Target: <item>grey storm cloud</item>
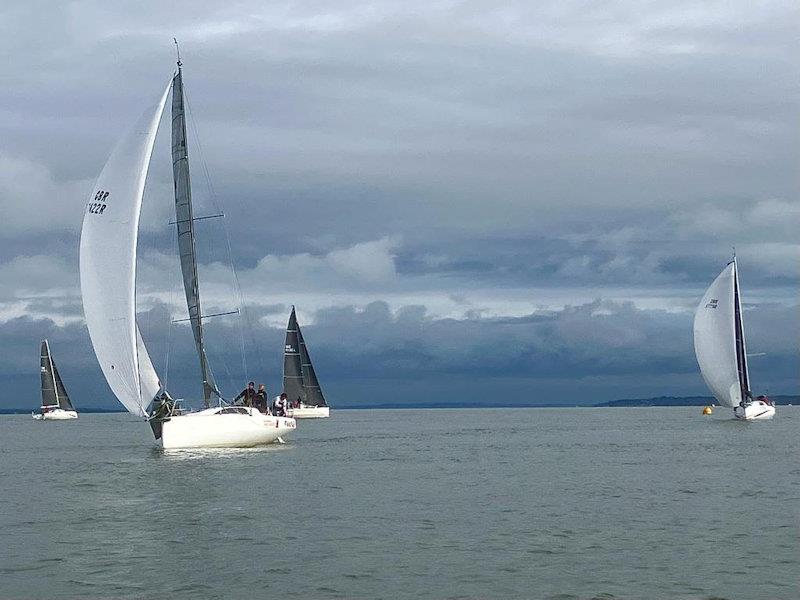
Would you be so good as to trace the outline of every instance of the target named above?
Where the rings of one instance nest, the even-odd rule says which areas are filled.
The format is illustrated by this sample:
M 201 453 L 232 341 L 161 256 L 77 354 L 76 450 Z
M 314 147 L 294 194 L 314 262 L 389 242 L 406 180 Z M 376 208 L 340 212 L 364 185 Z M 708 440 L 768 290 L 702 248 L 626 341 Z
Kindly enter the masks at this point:
M 342 306 L 317 312 L 316 322 L 303 328 L 318 372 L 332 402 L 342 406 L 381 401 L 442 400 L 483 401 L 484 395 L 508 388 L 511 381 L 517 389 L 531 394 L 544 389 L 561 389 L 549 402 L 575 404 L 618 398 L 620 382 L 631 379 L 638 390 L 643 380 L 649 380 L 653 393 L 683 395 L 703 394 L 703 388 L 691 347 L 691 316 L 660 310 L 640 310 L 631 304 L 599 300 L 586 304 L 512 318 L 436 319 L 421 306 L 408 306 L 394 312 L 383 301 L 370 303 L 362 310 Z M 34 398 L 38 373 L 27 366 L 35 359 L 36 344 L 31 344 L 31 336 L 50 337 L 52 350 L 66 383 L 84 406 L 114 406 L 94 359 L 86 330 L 80 323 L 57 327 L 52 322 L 23 317 L 0 324 L 3 341 L 1 375 L 10 382 L 8 398 Z M 251 328 L 242 332 L 235 322 L 219 322 L 208 327 L 210 356 L 217 378 L 227 393 L 235 393 L 250 377 L 267 382 L 269 390 L 279 389 L 284 330 L 260 324 L 263 313 L 276 313 L 285 318 L 289 306 L 272 306 L 246 315 Z M 763 305 L 756 311 L 746 306 L 753 375 L 757 389 L 797 387 L 796 339 L 784 325 L 798 306 Z M 186 327 L 163 328 L 170 311 L 163 304 L 139 315 L 139 321 L 161 378 L 176 395 L 196 396 L 199 376 L 190 333 Z M 366 391 L 354 395 L 350 390 L 364 382 Z M 447 396 L 447 389 L 460 390 L 458 397 Z M 427 382 L 428 390 L 416 391 L 421 382 Z M 245 351 L 246 366 L 239 351 L 240 342 Z M 413 397 L 403 396 L 405 390 L 415 389 Z
M 799 161 L 797 3 L 475 2 L 236 2 L 56 3 L 11 1 L 0 7 L 0 49 L 8 58 L 0 72 L 0 326 L 14 351 L 2 377 L 26 379 L 25 349 L 46 334 L 91 356 L 80 310 L 76 251 L 83 210 L 91 185 L 121 133 L 163 88 L 174 67 L 173 35 L 181 41 L 190 111 L 190 150 L 197 214 L 226 213 L 224 221 L 198 224 L 203 299 L 208 310 L 228 310 L 243 298 L 253 320 L 247 332 L 251 364 L 258 363 L 259 348 L 281 349 L 280 323 L 294 303 L 319 341 L 321 367 L 349 398 L 374 394 L 345 383 L 359 374 L 371 382 L 435 371 L 449 378 L 437 393 L 467 394 L 489 380 L 513 395 L 514 385 L 559 385 L 570 398 L 602 389 L 611 397 L 699 387 L 691 351 L 691 310 L 736 245 L 754 338 L 798 329 L 800 207 L 795 169 Z M 137 287 L 148 343 L 163 356 L 169 320 L 183 315 L 170 221 L 172 206 L 168 131 L 162 126 L 145 194 Z M 785 366 L 798 359 L 794 341 L 761 361 L 764 377 L 788 393 L 797 389 Z M 172 366 L 178 387 L 189 387 L 192 366 L 191 345 L 177 345 Z M 239 269 L 242 295 L 232 288 L 227 264 L 231 257 Z M 219 341 L 237 348 L 235 329 L 222 322 Z M 371 349 L 369 356 L 354 349 L 347 331 L 366 326 L 356 345 Z M 219 351 L 233 383 L 240 360 Z M 74 371 L 95 380 L 99 370 L 76 361 Z M 281 357 L 269 350 L 264 369 L 273 375 Z M 588 347 L 578 339 L 586 327 L 598 338 Z

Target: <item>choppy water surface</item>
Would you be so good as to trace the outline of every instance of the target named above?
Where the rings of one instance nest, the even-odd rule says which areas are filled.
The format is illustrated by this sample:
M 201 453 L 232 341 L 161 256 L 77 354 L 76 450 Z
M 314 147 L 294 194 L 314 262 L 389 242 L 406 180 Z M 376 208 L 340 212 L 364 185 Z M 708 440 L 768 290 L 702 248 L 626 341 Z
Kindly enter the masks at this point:
M 42 423 L 20 416 L 0 417 L 0 598 L 559 598 L 751 598 L 794 599 L 798 597 L 798 509 L 800 498 L 799 442 L 800 408 L 781 407 L 772 423 L 736 423 L 720 410 L 710 419 L 694 408 L 336 411 L 329 421 L 303 422 L 288 445 L 245 451 L 163 452 L 152 448 L 149 427 L 125 415 L 82 415 L 78 422 Z

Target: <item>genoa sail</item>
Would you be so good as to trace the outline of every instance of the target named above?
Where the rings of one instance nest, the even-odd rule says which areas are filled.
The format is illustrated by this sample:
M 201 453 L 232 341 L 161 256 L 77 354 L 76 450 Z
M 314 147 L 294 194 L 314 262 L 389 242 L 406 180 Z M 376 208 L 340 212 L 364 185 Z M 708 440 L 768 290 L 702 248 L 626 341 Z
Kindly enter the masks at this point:
M 293 402 L 299 399 L 302 403 L 306 402 L 305 392 L 303 384 L 302 365 L 300 353 L 299 333 L 294 306 L 292 310 L 287 326 L 284 351 L 283 384 L 283 390 L 287 395 L 288 402 Z
M 736 295 L 736 268 L 735 261 L 731 261 L 723 270 L 707 290 L 696 310 L 694 318 L 694 342 L 696 355 L 704 381 L 720 404 L 729 407 L 736 407 L 741 401 L 743 396 L 738 357 L 740 347 L 737 342 L 736 317 L 738 303 Z M 743 336 L 741 347 L 744 353 Z
M 80 281 L 85 318 L 93 347 L 102 371 L 112 391 L 129 412 L 139 416 L 147 416 L 147 407 L 155 394 L 152 382 L 158 380 L 136 324 L 136 303 L 135 296 L 137 239 L 142 198 L 156 134 L 170 88 L 171 81 L 158 101 L 144 112 L 134 126 L 121 140 L 112 153 L 98 179 L 89 199 L 83 221 L 80 244 Z
M 172 153 L 176 222 L 179 253 L 185 293 L 189 316 L 200 364 L 203 383 L 203 396 L 207 405 L 212 396 L 220 396 L 211 371 L 205 350 L 199 291 L 194 225 L 188 156 L 182 72 L 179 65 L 178 73 L 173 77 L 172 90 Z
M 69 411 L 74 410 L 61 378 L 51 354 L 48 341 L 44 339 L 41 343 L 40 356 L 41 384 L 42 407 L 57 407 Z
M 299 324 L 297 324 L 297 331 L 301 361 L 302 379 L 305 396 L 305 404 L 309 406 L 328 406 L 323 395 L 305 342 Z

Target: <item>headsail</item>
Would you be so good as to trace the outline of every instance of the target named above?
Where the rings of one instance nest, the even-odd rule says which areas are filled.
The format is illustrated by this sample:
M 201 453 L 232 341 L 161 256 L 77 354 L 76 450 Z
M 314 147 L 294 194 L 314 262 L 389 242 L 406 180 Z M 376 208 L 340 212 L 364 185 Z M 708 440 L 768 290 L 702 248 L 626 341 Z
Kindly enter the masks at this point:
M 301 362 L 303 386 L 305 395 L 305 404 L 312 406 L 327 406 L 326 402 L 324 397 L 307 349 L 299 324 L 297 324 L 297 332 L 299 344 Z
M 694 323 L 694 339 L 695 351 L 702 375 L 707 385 L 722 406 L 736 407 L 742 399 L 741 385 L 737 365 L 737 344 L 735 326 L 735 283 L 736 273 L 735 262 L 731 261 L 725 268 L 708 289 L 695 312 Z
M 85 318 L 94 350 L 108 384 L 121 403 L 133 414 L 147 416 L 146 408 L 152 399 L 152 386 L 143 384 L 141 369 L 143 365 L 152 371 L 152 365 L 138 333 L 135 296 L 137 238 L 142 197 L 156 134 L 170 86 L 167 86 L 157 103 L 146 110 L 134 126 L 116 146 L 99 177 L 89 200 L 82 227 L 80 246 L 80 280 Z
M 40 356 L 41 386 L 42 403 L 42 407 L 56 407 L 70 411 L 74 410 L 49 349 L 49 344 L 47 340 L 41 341 Z
M 191 197 L 191 188 L 188 157 L 182 73 L 179 61 L 179 67 L 172 84 L 172 152 L 176 221 L 179 252 L 187 305 L 194 338 L 199 358 L 203 383 L 203 395 L 207 405 L 212 396 L 220 396 L 209 365 L 204 346 L 201 308 L 200 303 L 195 244 L 194 222 Z
M 291 403 L 298 399 L 305 403 L 306 400 L 303 385 L 302 368 L 299 345 L 298 329 L 295 311 L 293 306 L 288 323 L 286 333 L 284 356 L 283 381 L 283 390 L 287 394 L 287 398 Z

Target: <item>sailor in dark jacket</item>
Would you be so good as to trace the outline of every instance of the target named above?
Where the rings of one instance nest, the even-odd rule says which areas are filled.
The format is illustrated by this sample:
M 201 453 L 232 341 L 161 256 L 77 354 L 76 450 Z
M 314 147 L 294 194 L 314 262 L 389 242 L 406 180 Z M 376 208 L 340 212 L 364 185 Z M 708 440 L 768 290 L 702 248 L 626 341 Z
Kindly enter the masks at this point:
M 255 388 L 255 383 L 252 381 L 250 381 L 247 387 L 238 395 L 234 399 L 234 404 L 243 404 L 247 406 L 253 406 L 257 394 Z

